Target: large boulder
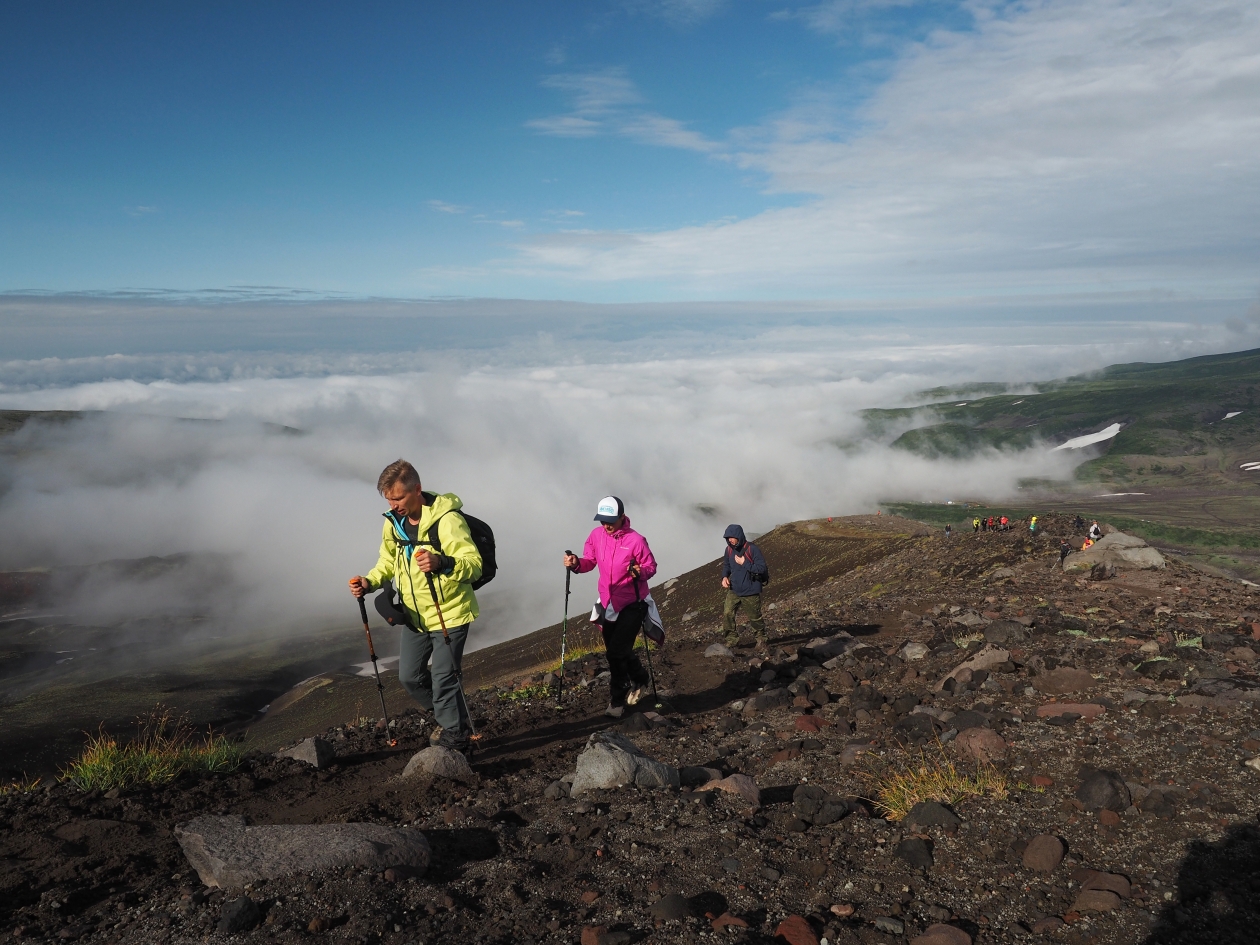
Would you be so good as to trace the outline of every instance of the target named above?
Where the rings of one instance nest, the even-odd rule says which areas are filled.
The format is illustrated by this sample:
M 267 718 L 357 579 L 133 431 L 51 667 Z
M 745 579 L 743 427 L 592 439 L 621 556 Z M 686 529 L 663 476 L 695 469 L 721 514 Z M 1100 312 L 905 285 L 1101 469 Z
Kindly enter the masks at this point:
M 680 775 L 678 770 L 648 757 L 626 735 L 610 730 L 593 733 L 577 760 L 577 769 L 570 790 L 571 796 L 575 797 L 589 790 L 609 789 L 632 785 L 647 788 L 680 787 Z
M 1166 565 L 1165 560 L 1158 551 L 1148 546 L 1141 538 L 1116 531 L 1105 535 L 1091 547 L 1068 555 L 1063 564 L 1064 572 L 1091 572 L 1097 564 L 1108 565 L 1122 569 L 1163 569 Z
M 175 828 L 175 835 L 186 857 L 207 887 L 238 888 L 263 880 L 295 874 L 356 866 L 379 872 L 391 867 L 404 867 L 417 876 L 427 869 L 431 856 L 428 841 L 420 830 L 365 823 L 247 826 L 243 816 L 202 816 Z
M 401 776 L 405 780 L 415 778 L 431 780 L 439 778 L 466 784 L 476 780 L 476 775 L 464 755 L 451 749 L 441 746 L 431 746 L 415 754 L 409 761 Z

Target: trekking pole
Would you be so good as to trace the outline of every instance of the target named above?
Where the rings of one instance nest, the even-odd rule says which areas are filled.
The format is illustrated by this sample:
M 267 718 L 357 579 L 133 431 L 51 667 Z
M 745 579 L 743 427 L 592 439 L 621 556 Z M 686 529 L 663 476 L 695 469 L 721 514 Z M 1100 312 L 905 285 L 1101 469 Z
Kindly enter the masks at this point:
M 650 654 L 650 641 L 646 632 L 646 624 L 649 618 L 645 612 L 643 621 L 639 627 L 643 638 L 644 648 L 652 694 L 654 708 L 659 708 L 661 704 L 657 691 Z M 631 572 L 636 595 L 636 602 L 641 602 L 638 585 L 638 576 Z M 630 568 L 635 567 L 636 563 L 631 560 Z
M 564 608 L 562 626 L 562 643 L 560 667 L 558 701 L 562 698 L 564 689 L 567 648 L 567 616 L 570 594 L 570 586 L 572 570 L 566 566 Z M 566 549 L 565 556 L 572 556 L 574 552 Z
M 433 603 L 438 616 L 440 626 L 442 630 L 445 642 L 449 651 L 452 644 L 436 592 L 435 583 L 432 572 L 426 572 L 427 581 Z M 471 738 L 478 739 L 475 727 L 462 685 L 462 667 L 452 658 L 452 662 L 456 669 L 457 686 L 471 730 Z
M 390 722 L 386 705 L 383 685 L 380 678 L 378 665 L 370 630 L 364 595 L 358 598 L 358 603 L 376 681 L 376 685 L 381 703 L 386 732 L 388 737 Z M 390 737 L 389 744 L 392 748 L 396 744 L 396 739 Z

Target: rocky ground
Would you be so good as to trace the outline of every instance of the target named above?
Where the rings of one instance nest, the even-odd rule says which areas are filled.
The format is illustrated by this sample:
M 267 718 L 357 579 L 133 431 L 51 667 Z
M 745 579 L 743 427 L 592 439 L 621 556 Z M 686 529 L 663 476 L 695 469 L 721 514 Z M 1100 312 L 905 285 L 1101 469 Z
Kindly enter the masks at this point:
M 426 718 L 412 710 L 387 734 L 372 721 L 322 732 L 336 756 L 326 768 L 254 753 L 237 773 L 113 796 L 84 793 L 64 784 L 0 796 L 0 935 L 17 939 L 96 942 L 584 942 L 864 942 L 1255 942 L 1260 934 L 1260 779 L 1257 663 L 1260 605 L 1244 583 L 1197 573 L 1172 558 L 1163 570 L 1118 570 L 1102 581 L 1058 569 L 1058 535 L 1071 532 L 1067 520 L 1047 516 L 1045 532 L 942 536 L 911 529 L 877 538 L 838 536 L 867 549 L 848 565 L 776 589 L 769 650 L 720 651 L 711 565 L 655 590 L 671 628 L 669 644 L 652 658 L 664 700 L 617 722 L 602 715 L 608 692 L 598 656 L 580 659 L 559 708 L 537 676 L 469 694 L 482 736 L 470 781 L 399 776 L 430 735 Z M 367 823 L 423 830 L 434 859 L 424 875 L 374 867 L 315 871 L 223 890 L 203 885 L 179 846 L 176 830 L 197 816 L 239 814 L 250 824 Z M 875 801 L 879 779 L 952 763 L 963 773 L 990 772 L 986 793 L 891 820 Z M 589 739 L 613 730 L 674 773 L 680 786 L 570 789 Z M 836 522 L 792 525 L 825 534 Z M 773 538 L 763 545 L 774 569 Z

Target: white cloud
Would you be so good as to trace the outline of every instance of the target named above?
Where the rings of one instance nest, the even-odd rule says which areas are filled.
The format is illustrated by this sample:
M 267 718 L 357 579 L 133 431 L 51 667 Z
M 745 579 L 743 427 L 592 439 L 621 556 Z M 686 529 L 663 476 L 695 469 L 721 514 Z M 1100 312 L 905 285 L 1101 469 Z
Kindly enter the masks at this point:
M 124 211 L 129 215 L 135 217 L 141 217 L 151 215 L 160 212 L 160 207 L 149 205 L 136 205 L 124 207 Z
M 428 201 L 428 205 L 433 209 L 440 212 L 451 214 L 462 214 L 467 212 L 469 208 L 466 206 L 452 204 L 441 200 L 434 199 Z
M 904 393 L 951 375 L 970 374 L 984 359 L 967 347 L 888 351 L 857 359 L 828 351 L 761 352 L 755 347 L 740 355 L 571 363 L 562 350 L 547 366 L 460 369 L 447 362 L 440 371 L 366 376 L 238 379 L 219 383 L 116 380 L 7 396 L 5 407 L 113 410 L 73 423 L 31 428 L 0 443 L 5 490 L 0 500 L 0 568 L 75 563 L 189 551 L 227 555 L 235 580 L 222 591 L 221 614 L 247 614 L 258 626 L 303 616 L 353 616 L 344 581 L 374 562 L 381 504 L 372 487 L 380 468 L 401 454 L 415 459 L 428 486 L 457 493 L 496 529 L 501 576 L 483 592 L 477 643 L 527 632 L 555 618 L 559 550 L 579 544 L 591 527 L 591 503 L 609 492 L 620 495 L 661 561 L 663 575 L 686 570 L 713 556 L 728 520 L 758 531 L 794 517 L 866 511 L 887 495 L 943 499 L 985 490 L 995 497 L 1010 493 L 1021 476 L 1067 471 L 1073 461 L 1041 452 L 935 464 L 870 441 L 860 450 L 840 450 L 833 441 L 861 435 L 858 408 L 897 401 Z M 72 543 L 47 526 L 68 509 L 80 510 Z M 258 421 L 298 428 L 304 436 L 284 435 Z M 216 424 L 177 422 L 177 416 L 215 418 Z M 593 581 L 584 581 L 575 593 L 593 595 Z M 716 506 L 719 518 L 708 518 L 698 506 Z
M 520 246 L 524 271 L 583 281 L 645 280 L 695 291 L 886 296 L 892 294 L 1063 290 L 1160 286 L 1211 295 L 1254 291 L 1260 192 L 1260 6 L 1239 0 L 1129 3 L 1124 0 L 1029 1 L 1008 6 L 974 3 L 975 30 L 939 33 L 905 51 L 886 81 L 856 117 L 841 119 L 820 92 L 759 128 L 740 131 L 739 165 L 763 176 L 769 193 L 808 195 L 804 202 L 741 220 L 652 233 L 574 233 L 541 237 Z M 604 130 L 701 150 L 713 150 L 707 138 L 686 142 L 683 129 L 630 121 L 621 105 L 577 114 Z M 629 83 L 619 81 L 622 97 L 632 102 Z
M 561 137 L 590 137 L 605 133 L 624 136 L 645 144 L 711 153 L 722 147 L 679 121 L 641 108 L 644 99 L 623 69 L 614 68 L 595 72 L 554 75 L 546 78 L 543 84 L 567 95 L 571 101 L 571 112 L 528 121 L 526 126 L 546 135 Z
M 726 0 L 626 0 L 627 7 L 633 11 L 640 11 L 663 19 L 678 26 L 690 25 L 709 18 L 726 6 Z

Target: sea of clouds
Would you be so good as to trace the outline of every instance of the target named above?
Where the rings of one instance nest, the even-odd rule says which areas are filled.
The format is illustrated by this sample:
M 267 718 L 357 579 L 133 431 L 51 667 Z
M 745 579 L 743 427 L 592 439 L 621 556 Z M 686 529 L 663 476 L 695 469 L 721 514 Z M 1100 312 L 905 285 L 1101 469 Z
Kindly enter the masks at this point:
M 197 597 L 217 625 L 248 634 L 356 618 L 345 580 L 374 564 L 384 503 L 373 488 L 382 466 L 401 456 L 417 464 L 427 489 L 455 493 L 496 531 L 500 572 L 484 592 L 473 644 L 484 645 L 558 621 L 563 601 L 562 550 L 582 548 L 599 497 L 616 493 L 658 557 L 661 577 L 686 571 L 720 554 L 724 526 L 737 521 L 754 534 L 795 518 L 873 512 L 882 500 L 998 500 L 1015 495 L 1021 478 L 1067 478 L 1079 457 L 1041 447 L 1019 452 L 990 452 L 964 460 L 927 460 L 889 447 L 896 430 L 877 438 L 867 433 L 861 410 L 912 403 L 924 388 L 998 380 L 1014 387 L 1124 361 L 1161 360 L 1242 345 L 1222 327 L 1187 338 L 1184 324 L 1111 324 L 1086 332 L 1033 320 L 1010 326 L 921 323 L 889 332 L 867 322 L 708 316 L 709 332 L 665 318 L 639 334 L 608 326 L 565 341 L 553 331 L 512 330 L 471 310 L 430 335 L 477 341 L 405 349 L 355 344 L 354 328 L 323 329 L 314 342 L 202 351 L 97 353 L 17 359 L 0 364 L 0 409 L 87 411 L 74 419 L 32 422 L 0 442 L 0 569 L 77 565 L 189 552 L 217 556 Z M 124 585 L 108 598 L 109 611 L 149 612 L 173 605 L 152 585 L 138 593 Z M 594 595 L 594 577 L 576 578 L 574 612 L 584 610 Z M 340 350 L 328 340 L 341 331 L 347 340 Z

